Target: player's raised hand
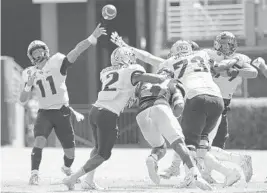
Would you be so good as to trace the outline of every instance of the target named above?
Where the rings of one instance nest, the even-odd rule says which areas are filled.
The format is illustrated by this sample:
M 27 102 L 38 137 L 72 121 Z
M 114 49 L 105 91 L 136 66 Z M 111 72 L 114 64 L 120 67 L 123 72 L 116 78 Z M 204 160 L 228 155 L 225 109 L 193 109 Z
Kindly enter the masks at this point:
M 117 32 L 112 32 L 110 40 L 119 47 L 129 47 L 129 45 L 124 42 Z
M 30 73 L 29 75 L 27 83 L 27 86 L 32 87 L 34 83 L 34 81 L 36 78 L 36 72 L 35 72 L 31 75 Z
M 103 26 L 102 28 L 100 23 L 99 23 L 92 34 L 95 38 L 98 38 L 102 35 L 107 35 L 106 30 Z

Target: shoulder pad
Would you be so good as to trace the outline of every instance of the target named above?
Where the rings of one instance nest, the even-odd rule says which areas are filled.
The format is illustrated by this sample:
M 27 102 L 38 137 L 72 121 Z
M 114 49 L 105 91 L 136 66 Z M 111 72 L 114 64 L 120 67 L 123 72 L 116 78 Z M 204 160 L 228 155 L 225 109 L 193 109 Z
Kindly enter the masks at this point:
M 138 64 L 132 64 L 134 65 L 130 65 L 128 68 L 131 70 L 136 71 L 140 71 L 145 73 L 146 71 L 143 66 L 142 66 Z
M 251 63 L 251 59 L 246 55 L 238 53 L 237 53 L 233 55 L 233 57 L 237 57 L 239 60 L 239 62 L 244 63 Z
M 48 65 L 52 68 L 56 67 L 60 68 L 64 59 L 66 56 L 64 54 L 57 52 L 59 53 L 54 54 L 50 59 L 50 63 L 49 64 L 51 65 Z

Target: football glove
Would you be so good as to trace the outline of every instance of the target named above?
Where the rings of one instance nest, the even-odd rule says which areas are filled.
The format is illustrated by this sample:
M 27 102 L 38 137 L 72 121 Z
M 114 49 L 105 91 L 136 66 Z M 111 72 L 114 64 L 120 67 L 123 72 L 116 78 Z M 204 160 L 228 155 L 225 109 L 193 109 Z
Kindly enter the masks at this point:
M 117 32 L 112 32 L 111 36 L 111 40 L 110 38 L 111 42 L 112 42 L 119 47 L 129 47 L 129 45 L 125 43 L 122 39 L 123 38 L 119 36 Z
M 263 58 L 259 57 L 257 58 L 254 60 L 253 59 L 252 65 L 258 68 L 262 65 L 266 65 L 265 60 Z

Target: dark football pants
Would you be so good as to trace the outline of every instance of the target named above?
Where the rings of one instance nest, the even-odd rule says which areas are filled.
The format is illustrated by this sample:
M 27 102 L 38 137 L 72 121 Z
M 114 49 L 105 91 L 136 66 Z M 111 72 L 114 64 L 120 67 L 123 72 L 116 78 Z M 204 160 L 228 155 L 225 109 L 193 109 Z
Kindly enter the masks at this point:
M 89 119 L 90 123 L 93 133 L 93 135 L 95 142 L 95 148 L 97 152 L 97 154 L 101 156 L 106 160 L 111 156 L 111 152 L 114 145 L 117 139 L 118 135 L 118 130 L 117 125 L 118 115 L 108 110 L 102 108 L 94 107 L 94 105 L 90 111 L 89 115 Z
M 219 97 L 215 96 L 207 95 L 199 95 L 185 101 L 185 105 L 182 116 L 181 124 L 185 138 L 185 143 L 189 146 L 193 146 L 197 148 L 201 139 L 205 139 L 208 140 L 208 134 L 212 131 L 216 124 L 223 110 L 223 99 Z
M 224 149 L 225 147 L 226 140 L 227 140 L 229 136 L 228 123 L 227 116 L 227 112 L 231 109 L 229 108 L 231 99 L 223 99 L 224 101 L 224 109 L 222 115 L 221 121 L 217 132 L 212 144 L 212 146 L 215 146 Z
M 71 120 L 71 113 L 72 113 L 69 107 L 64 106 L 60 109 L 51 109 L 47 110 L 41 109 L 38 112 L 38 113 L 34 129 L 34 135 L 35 137 L 39 136 L 43 136 L 47 139 L 51 132 L 53 128 L 54 128 L 56 135 L 58 138 L 61 144 L 64 149 L 67 149 L 75 147 L 75 141 L 74 132 Z

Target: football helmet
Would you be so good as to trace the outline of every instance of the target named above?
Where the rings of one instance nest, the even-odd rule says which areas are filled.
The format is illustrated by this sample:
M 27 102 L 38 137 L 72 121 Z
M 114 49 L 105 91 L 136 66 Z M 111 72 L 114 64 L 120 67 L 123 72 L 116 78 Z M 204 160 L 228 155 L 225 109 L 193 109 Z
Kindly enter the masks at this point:
M 220 52 L 226 56 L 229 56 L 236 52 L 237 46 L 237 41 L 235 35 L 230 32 L 226 31 L 222 32 L 216 36 L 214 43 L 214 49 Z
M 193 53 L 192 47 L 190 43 L 187 41 L 183 40 L 179 40 L 173 44 L 170 50 L 169 57 L 174 56 L 180 56 L 189 55 Z
M 41 62 L 45 59 L 48 59 L 50 55 L 49 53 L 49 49 L 47 45 L 43 42 L 39 40 L 35 40 L 31 42 L 28 47 L 27 54 L 28 57 L 33 65 L 35 65 L 40 62 Z M 43 49 L 43 53 L 42 51 L 41 53 L 38 57 L 34 57 L 32 54 L 34 50 L 38 49 L 41 48 Z
M 135 54 L 132 50 L 131 48 L 127 47 L 118 47 L 112 52 L 111 57 L 111 65 L 128 65 L 135 64 L 136 62 L 136 58 Z
M 160 69 L 157 71 L 157 75 L 158 74 L 166 75 L 168 78 L 174 78 L 174 73 L 170 68 L 164 67 Z

